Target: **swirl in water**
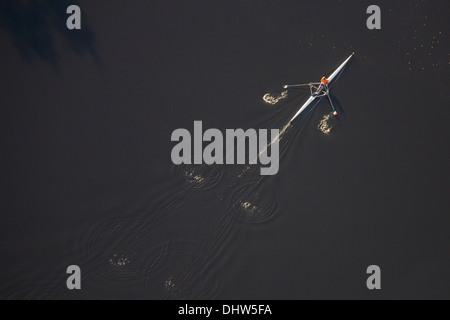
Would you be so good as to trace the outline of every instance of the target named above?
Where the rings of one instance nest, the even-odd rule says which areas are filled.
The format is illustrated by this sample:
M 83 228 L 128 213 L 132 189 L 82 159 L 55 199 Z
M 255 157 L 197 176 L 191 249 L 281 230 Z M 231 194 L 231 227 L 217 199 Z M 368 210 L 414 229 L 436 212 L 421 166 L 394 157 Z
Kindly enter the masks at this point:
M 277 104 L 279 101 L 284 99 L 287 98 L 288 94 L 288 90 L 284 91 L 278 96 L 273 96 L 269 93 L 268 93 L 263 96 L 263 100 L 267 103 L 273 105 Z
M 332 128 L 332 127 L 329 122 L 332 116 L 332 114 L 328 114 L 324 116 L 319 123 L 318 128 L 321 131 L 325 134 L 329 134 L 331 132 Z

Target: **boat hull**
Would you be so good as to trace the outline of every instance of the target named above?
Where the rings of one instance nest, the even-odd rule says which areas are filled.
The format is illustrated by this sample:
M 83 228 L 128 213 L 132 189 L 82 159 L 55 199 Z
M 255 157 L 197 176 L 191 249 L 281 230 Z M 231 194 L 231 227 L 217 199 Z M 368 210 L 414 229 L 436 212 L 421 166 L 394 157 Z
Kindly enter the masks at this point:
M 331 85 L 331 83 L 342 70 L 352 57 L 353 57 L 354 53 L 352 53 L 333 73 L 328 77 L 329 85 Z M 302 113 L 316 98 L 321 98 L 319 97 L 310 96 L 309 98 L 302 106 L 292 118 L 291 117 L 290 123 Z

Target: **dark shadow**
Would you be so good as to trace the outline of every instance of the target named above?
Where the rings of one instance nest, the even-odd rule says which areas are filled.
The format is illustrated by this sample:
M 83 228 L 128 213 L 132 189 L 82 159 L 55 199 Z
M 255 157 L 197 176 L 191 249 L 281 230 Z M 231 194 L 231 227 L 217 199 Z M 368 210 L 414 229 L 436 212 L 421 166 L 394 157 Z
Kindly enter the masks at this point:
M 86 17 L 81 6 L 82 18 L 82 30 L 69 30 L 66 26 L 66 21 L 69 16 L 66 12 L 68 6 L 73 5 L 78 5 L 78 0 L 47 0 L 43 1 L 29 0 L 2 0 L 0 3 L 0 26 L 6 29 L 7 33 L 11 38 L 24 60 L 31 62 L 35 58 L 40 59 L 56 67 L 62 56 L 58 53 L 57 40 L 62 40 L 64 45 L 69 46 L 71 50 L 76 53 L 79 57 L 90 56 L 99 67 L 100 62 L 96 48 L 96 38 L 91 28 L 87 22 Z

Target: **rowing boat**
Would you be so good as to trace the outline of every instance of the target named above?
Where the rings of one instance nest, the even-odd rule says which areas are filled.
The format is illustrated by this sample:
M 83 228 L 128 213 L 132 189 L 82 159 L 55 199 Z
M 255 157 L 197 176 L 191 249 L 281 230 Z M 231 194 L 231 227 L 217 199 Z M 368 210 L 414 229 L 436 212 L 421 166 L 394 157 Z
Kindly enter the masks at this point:
M 315 85 L 311 83 L 310 84 L 302 85 L 285 85 L 284 88 L 288 89 L 303 86 L 309 86 L 311 89 L 311 95 L 309 98 L 302 106 L 292 118 L 290 121 L 290 123 L 302 113 L 316 98 L 324 97 L 322 96 L 327 95 L 329 99 L 334 112 L 334 115 L 337 115 L 337 112 L 336 112 L 329 96 L 328 85 L 325 89 L 325 92 L 322 94 L 313 93 L 313 92 L 312 88 L 317 89 L 317 88 L 313 86 Z M 331 85 L 331 83 L 342 70 L 352 57 L 355 54 L 353 52 L 332 74 L 328 77 L 328 81 Z

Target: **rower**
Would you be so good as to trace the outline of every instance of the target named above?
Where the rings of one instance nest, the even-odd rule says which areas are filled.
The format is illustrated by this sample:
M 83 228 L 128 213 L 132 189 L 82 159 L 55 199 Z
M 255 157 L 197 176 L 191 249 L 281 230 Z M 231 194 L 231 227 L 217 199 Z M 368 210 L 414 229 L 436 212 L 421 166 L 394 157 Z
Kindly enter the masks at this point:
M 329 93 L 329 83 L 332 83 L 340 72 L 342 71 L 349 60 L 353 57 L 354 53 L 353 53 L 328 77 L 323 77 L 320 83 L 299 84 L 291 85 L 285 85 L 284 88 L 287 89 L 299 89 L 305 87 L 309 87 L 311 96 L 308 99 L 300 108 L 295 115 L 291 118 L 290 123 L 291 123 L 314 101 L 319 97 L 327 96 L 331 106 L 333 115 L 337 117 L 337 113 L 334 107 L 331 99 Z
M 328 79 L 324 76 L 323 78 L 322 76 L 321 82 L 317 90 L 313 95 L 315 97 L 320 94 L 322 90 L 327 90 L 328 83 Z

